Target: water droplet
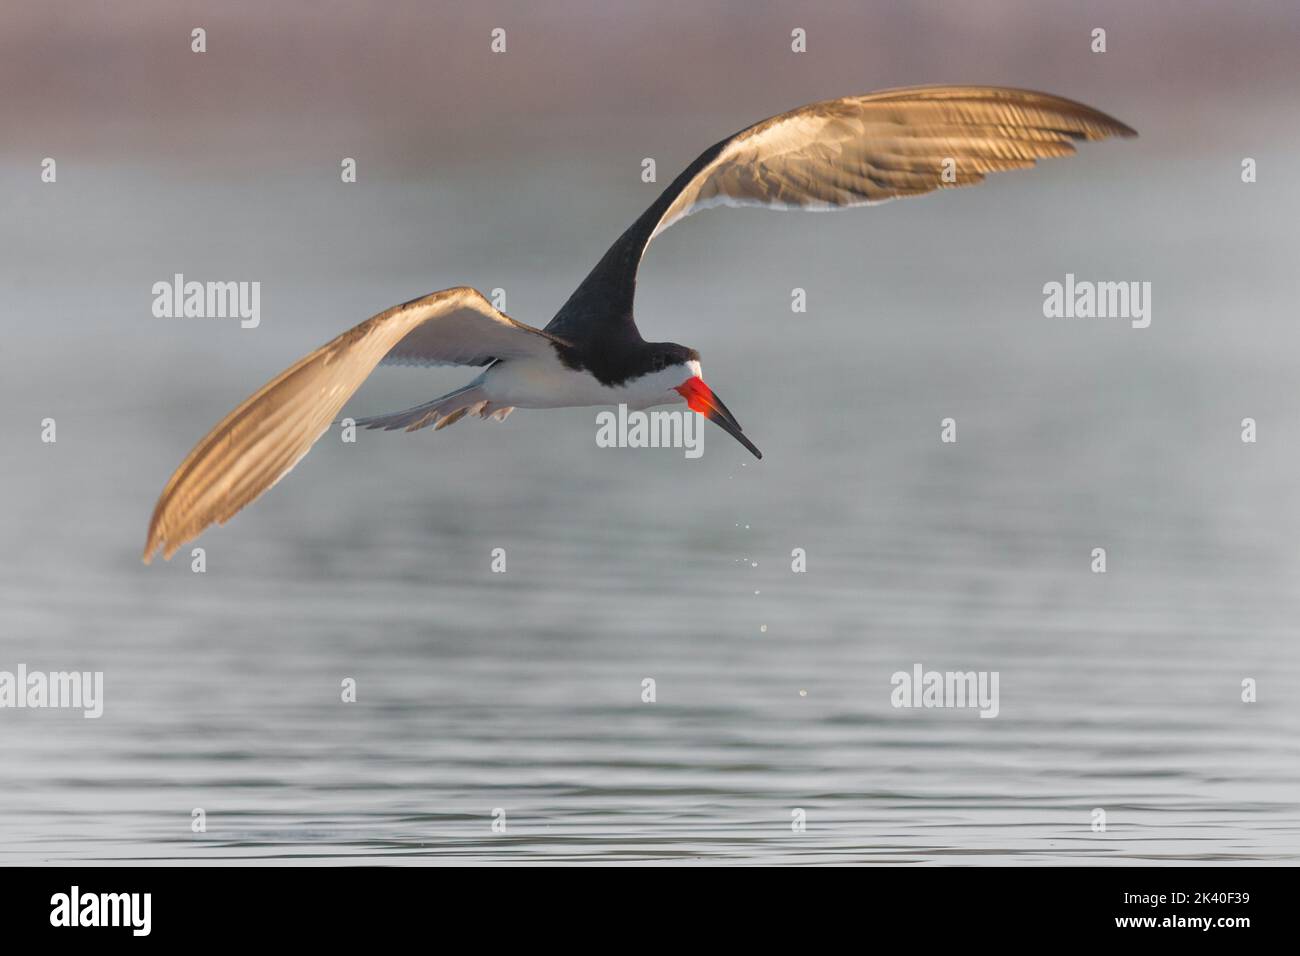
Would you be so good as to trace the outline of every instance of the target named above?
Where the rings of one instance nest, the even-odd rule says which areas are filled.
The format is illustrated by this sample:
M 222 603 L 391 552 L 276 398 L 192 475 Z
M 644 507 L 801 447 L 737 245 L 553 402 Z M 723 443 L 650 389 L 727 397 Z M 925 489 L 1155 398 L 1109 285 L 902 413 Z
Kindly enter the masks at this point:
M 806 697 L 807 693 L 806 689 L 801 688 L 799 691 L 799 696 L 802 697 Z
M 766 633 L 768 628 L 766 624 L 764 624 L 760 626 L 760 632 L 762 633 Z

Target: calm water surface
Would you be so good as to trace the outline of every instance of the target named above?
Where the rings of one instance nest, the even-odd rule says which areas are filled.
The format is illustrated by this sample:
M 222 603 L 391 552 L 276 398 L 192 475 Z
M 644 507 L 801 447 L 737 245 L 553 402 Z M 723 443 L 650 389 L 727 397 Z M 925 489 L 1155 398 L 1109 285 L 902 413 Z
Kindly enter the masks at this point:
M 695 218 L 658 242 L 647 261 L 639 309 L 648 334 L 700 347 L 707 376 L 766 454 L 761 464 L 714 429 L 698 462 L 673 451 L 597 449 L 593 410 L 537 412 L 410 436 L 363 433 L 355 446 L 326 438 L 287 480 L 229 525 L 205 534 L 207 573 L 193 574 L 186 556 L 145 568 L 138 560 L 149 512 L 166 477 L 201 434 L 243 396 L 306 350 L 382 307 L 452 283 L 508 288 L 511 313 L 540 325 L 641 204 L 636 195 L 610 194 L 561 217 L 544 169 L 516 189 L 539 197 L 536 211 L 475 188 L 377 186 L 345 202 L 288 182 L 201 184 L 99 168 L 52 196 L 25 189 L 5 230 L 3 511 L 0 559 L 0 668 L 104 670 L 105 716 L 46 710 L 0 711 L 0 862 L 451 862 L 1294 863 L 1300 855 L 1299 481 L 1293 264 L 1284 253 L 1295 195 L 1264 209 L 1226 208 L 1210 229 L 1184 204 L 1207 170 L 1192 164 L 1154 186 L 1097 149 L 1083 163 L 971 192 L 833 217 L 791 217 L 744 210 Z M 1043 319 L 1041 285 L 1065 274 L 1155 282 L 1153 327 Z M 262 280 L 263 326 L 152 318 L 149 286 L 179 270 L 195 278 Z M 890 674 L 914 666 L 1000 673 L 1000 714 L 892 708 Z M 464 376 L 396 370 L 367 385 L 352 407 L 360 415 L 416 403 Z M 809 313 L 789 313 L 792 287 L 809 289 Z M 43 417 L 57 418 L 58 444 L 37 441 Z M 1258 444 L 1239 441 L 1244 416 L 1259 420 Z M 939 443 L 939 421 L 957 419 L 958 443 Z M 1093 547 L 1108 549 L 1107 574 L 1089 572 Z M 489 573 L 492 548 L 507 550 L 507 573 Z M 808 573 L 791 573 L 791 549 L 807 550 Z M 1258 681 L 1258 703 L 1241 703 L 1244 678 Z M 340 681 L 355 678 L 357 702 L 340 702 Z M 183 209 L 210 228 L 177 230 Z M 206 811 L 206 833 L 191 832 L 192 809 Z M 1093 808 L 1106 810 L 1107 832 L 1091 831 Z M 656 702 L 641 702 L 643 679 L 656 681 Z

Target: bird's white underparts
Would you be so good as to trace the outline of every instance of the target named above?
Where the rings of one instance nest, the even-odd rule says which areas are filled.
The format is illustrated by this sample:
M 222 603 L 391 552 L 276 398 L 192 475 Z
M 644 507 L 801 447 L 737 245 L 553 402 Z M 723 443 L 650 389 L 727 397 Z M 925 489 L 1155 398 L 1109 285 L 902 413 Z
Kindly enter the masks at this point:
M 638 266 L 651 239 L 698 210 L 720 205 L 826 210 L 858 206 L 981 182 L 988 173 L 1031 167 L 1038 159 L 1072 155 L 1075 141 L 1135 135 L 1133 129 L 1087 106 L 1044 93 L 996 87 L 934 86 L 890 90 L 814 103 L 754 124 L 704 151 L 615 242 L 545 328 L 534 328 L 499 312 L 475 289 L 457 286 L 385 310 L 307 355 L 241 403 L 205 436 L 170 477 L 154 508 L 143 556 L 146 564 L 160 548 L 166 558 L 213 523 L 223 523 L 285 476 L 323 434 L 362 383 L 379 364 L 458 365 L 481 369 L 471 382 L 422 406 L 356 421 L 363 426 L 387 429 L 442 428 L 468 415 L 503 420 L 514 408 L 626 405 L 633 410 L 683 402 L 727 431 L 758 458 L 762 456 L 722 401 L 703 380 L 697 351 L 674 343 L 646 342 L 634 321 L 633 304 Z

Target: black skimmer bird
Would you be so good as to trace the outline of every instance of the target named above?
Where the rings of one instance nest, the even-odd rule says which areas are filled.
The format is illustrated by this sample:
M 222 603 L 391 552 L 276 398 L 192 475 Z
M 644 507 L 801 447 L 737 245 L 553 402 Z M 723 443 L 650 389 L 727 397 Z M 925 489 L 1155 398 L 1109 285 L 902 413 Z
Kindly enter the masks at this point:
M 463 387 L 409 410 L 355 421 L 364 427 L 413 430 L 445 427 L 469 414 L 502 420 L 515 408 L 625 405 L 637 409 L 681 402 L 719 425 L 758 458 L 762 456 L 726 406 L 702 379 L 699 353 L 683 345 L 644 341 L 633 317 L 633 301 L 639 264 L 651 239 L 688 215 L 719 204 L 828 211 L 981 182 L 987 173 L 1034 166 L 1036 159 L 1074 154 L 1073 141 L 1136 135 L 1129 127 L 1087 106 L 1044 93 L 995 87 L 937 86 L 896 89 L 816 103 L 761 121 L 703 152 L 617 240 L 544 329 L 533 328 L 500 312 L 472 287 L 450 288 L 388 309 L 345 332 L 288 368 L 233 410 L 190 452 L 163 489 L 149 525 L 144 562 L 160 548 L 166 558 L 213 523 L 223 523 L 285 476 L 329 427 L 350 397 L 379 364 L 471 366 L 484 370 Z

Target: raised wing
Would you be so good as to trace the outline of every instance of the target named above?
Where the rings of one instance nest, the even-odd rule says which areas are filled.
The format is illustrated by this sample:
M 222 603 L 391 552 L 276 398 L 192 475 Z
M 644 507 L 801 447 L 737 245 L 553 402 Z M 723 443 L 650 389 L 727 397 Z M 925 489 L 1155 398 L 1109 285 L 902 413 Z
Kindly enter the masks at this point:
M 209 432 L 174 472 L 158 499 L 149 528 L 143 559 L 148 564 L 159 547 L 166 558 L 213 523 L 223 523 L 286 475 L 320 437 L 344 405 L 381 361 L 401 364 L 481 366 L 496 360 L 537 356 L 552 348 L 553 337 L 501 314 L 475 289 L 457 286 L 386 310 L 354 327 L 295 363 L 243 402 Z
M 1037 159 L 1074 154 L 1073 141 L 1137 135 L 1129 127 L 1089 107 L 1049 94 L 997 87 L 938 86 L 897 89 L 810 104 L 756 124 L 704 151 L 614 244 L 546 329 L 574 342 L 617 331 L 608 325 L 631 324 L 637 267 L 650 240 L 675 223 L 699 210 L 721 205 L 820 210 L 837 209 L 979 183 L 987 173 L 1033 166 Z

